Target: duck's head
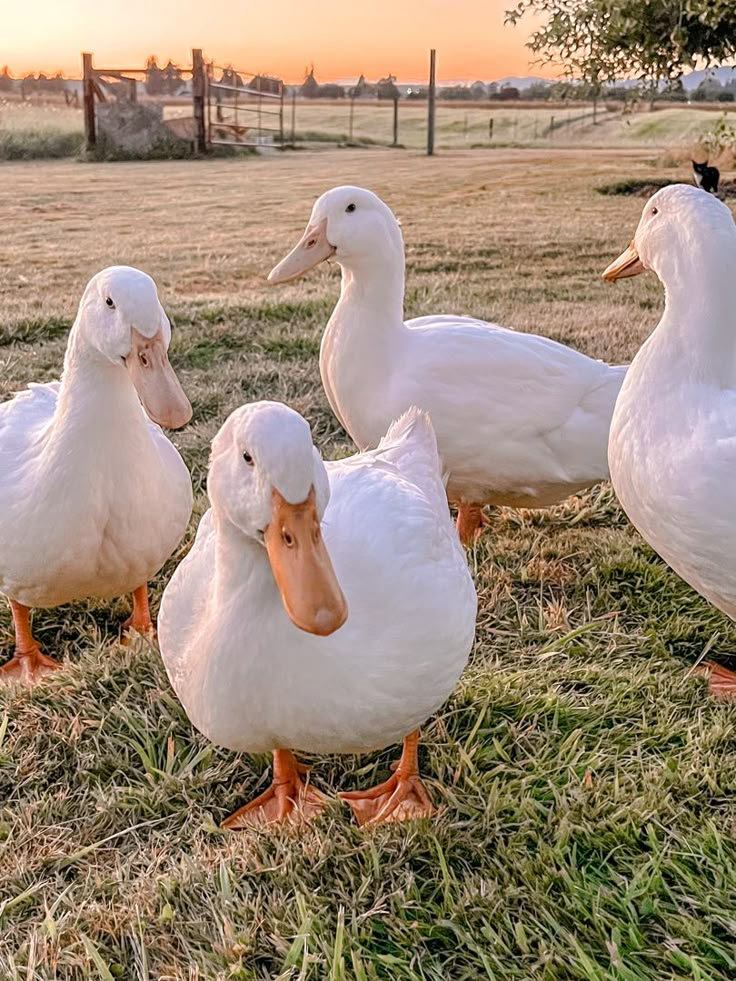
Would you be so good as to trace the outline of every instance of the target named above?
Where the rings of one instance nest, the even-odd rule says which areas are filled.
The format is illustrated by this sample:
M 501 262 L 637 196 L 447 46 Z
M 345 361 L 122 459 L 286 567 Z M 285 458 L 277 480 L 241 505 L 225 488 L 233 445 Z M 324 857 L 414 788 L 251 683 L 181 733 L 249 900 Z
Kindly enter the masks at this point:
M 334 256 L 343 267 L 353 269 L 383 258 L 388 251 L 389 257 L 403 256 L 403 242 L 398 221 L 388 206 L 376 195 L 370 191 L 359 187 L 341 186 L 324 193 L 315 203 L 306 229 L 301 239 L 291 252 L 267 276 L 270 283 L 279 284 L 301 276 L 318 264 Z
M 170 323 L 159 301 L 156 285 L 146 273 L 132 267 L 114 266 L 103 270 L 94 276 L 87 286 L 80 305 L 77 327 L 85 341 L 111 362 L 125 367 L 147 413 L 153 421 L 168 428 L 176 429 L 186 424 L 192 416 L 191 406 L 168 359 L 168 349 L 171 337 Z
M 653 270 L 662 282 L 668 285 L 691 264 L 698 265 L 732 252 L 736 243 L 736 227 L 731 210 L 714 196 L 690 185 L 676 184 L 661 189 L 646 202 L 633 240 L 624 252 L 606 268 L 602 275 L 605 280 L 610 281 L 637 275 L 647 270 Z
M 263 401 L 242 406 L 230 415 L 213 441 L 208 480 L 208 491 L 213 507 L 244 535 L 265 545 L 274 578 L 287 613 L 296 626 L 310 633 L 326 636 L 338 629 L 346 621 L 348 610 L 321 533 L 321 520 L 329 498 L 329 482 L 324 464 L 312 441 L 309 425 L 301 415 L 281 403 Z

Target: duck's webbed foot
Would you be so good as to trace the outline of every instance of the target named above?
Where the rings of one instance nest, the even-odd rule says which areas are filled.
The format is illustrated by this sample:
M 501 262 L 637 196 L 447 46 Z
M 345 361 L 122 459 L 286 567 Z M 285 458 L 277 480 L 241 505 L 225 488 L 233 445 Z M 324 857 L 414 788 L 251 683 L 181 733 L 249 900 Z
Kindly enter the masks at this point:
M 0 667 L 0 682 L 22 682 L 32 686 L 46 675 L 60 668 L 60 664 L 42 653 L 38 644 L 33 636 L 30 624 L 30 608 L 11 600 L 10 604 L 15 628 L 16 646 L 15 653 L 12 659 Z
M 338 796 L 351 807 L 359 825 L 373 825 L 432 817 L 436 811 L 420 778 L 418 768 L 418 731 L 405 737 L 402 756 L 392 767 L 394 772 L 391 777 L 380 785 L 365 791 L 342 792 Z
M 293 754 L 289 750 L 278 749 L 273 752 L 273 781 L 268 789 L 222 822 L 222 827 L 229 830 L 238 830 L 251 826 L 278 823 L 288 821 L 297 823 L 315 818 L 325 809 L 327 797 L 301 778 L 310 771 L 305 765 L 298 763 Z
M 697 673 L 708 678 L 710 694 L 722 698 L 736 698 L 736 673 L 712 661 L 708 661 L 697 669 Z

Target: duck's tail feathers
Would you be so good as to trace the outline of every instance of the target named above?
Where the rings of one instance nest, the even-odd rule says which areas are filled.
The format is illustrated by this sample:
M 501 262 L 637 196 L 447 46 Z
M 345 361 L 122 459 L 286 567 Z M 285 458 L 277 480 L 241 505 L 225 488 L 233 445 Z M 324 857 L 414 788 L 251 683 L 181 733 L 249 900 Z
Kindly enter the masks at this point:
M 447 509 L 445 490 L 448 475 L 444 474 L 433 425 L 427 412 L 413 405 L 391 424 L 386 434 L 381 440 L 375 452 L 378 457 L 393 464 L 409 479 L 423 489 L 443 511 Z
M 413 405 L 391 423 L 386 433 L 382 438 L 377 448 L 380 451 L 388 450 L 404 441 L 414 434 L 419 441 L 425 441 L 436 449 L 437 443 L 433 425 L 427 412 Z

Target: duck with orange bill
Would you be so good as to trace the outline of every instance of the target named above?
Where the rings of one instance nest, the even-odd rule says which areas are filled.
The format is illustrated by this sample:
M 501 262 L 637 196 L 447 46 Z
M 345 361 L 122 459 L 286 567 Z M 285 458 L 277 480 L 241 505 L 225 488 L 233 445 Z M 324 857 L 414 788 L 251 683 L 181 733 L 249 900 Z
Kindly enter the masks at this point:
M 323 463 L 304 417 L 279 402 L 258 402 L 242 406 L 229 417 L 213 441 L 208 481 L 211 506 L 200 522 L 193 547 L 174 574 L 163 595 L 159 623 L 160 648 L 169 678 L 192 723 L 212 741 L 235 751 L 273 753 L 273 783 L 224 822 L 226 829 L 314 816 L 325 807 L 325 796 L 309 782 L 294 750 L 316 753 L 358 753 L 403 741 L 403 753 L 390 778 L 375 788 L 342 794 L 362 825 L 431 815 L 434 808 L 418 773 L 418 727 L 445 701 L 463 669 L 473 642 L 476 607 L 474 586 L 449 516 L 434 433 L 427 416 L 413 408 L 391 426 L 377 449 L 336 462 Z
M 361 450 L 375 447 L 391 421 L 414 403 L 430 414 L 448 479 L 447 490 L 450 501 L 458 505 L 458 531 L 463 542 L 471 545 L 484 523 L 483 504 L 538 508 L 554 505 L 572 494 L 608 477 L 607 446 L 610 419 L 626 367 L 611 366 L 545 337 L 462 316 L 434 315 L 404 321 L 404 249 L 401 228 L 385 202 L 366 189 L 347 186 L 331 189 L 316 201 L 303 239 L 269 274 L 270 283 L 285 283 L 332 257 L 342 269 L 341 295 L 325 329 L 320 352 L 320 370 L 326 395 L 337 418 Z
M 16 642 L 15 656 L 0 668 L 0 680 L 33 681 L 59 664 L 42 652 L 31 631 L 30 614 L 33 607 L 52 607 L 89 597 L 109 598 L 132 591 L 135 607 L 125 626 L 146 634 L 153 630 L 146 585 L 175 550 L 185 531 L 192 509 L 192 487 L 187 467 L 160 427 L 179 428 L 190 420 L 191 408 L 167 356 L 171 329 L 152 278 L 134 267 L 111 267 L 95 275 L 86 288 L 69 338 L 60 382 L 31 386 L 0 406 L 0 591 L 10 599 Z
M 665 308 L 661 320 L 632 363 L 617 402 L 611 427 L 609 455 L 612 482 L 621 504 L 638 531 L 680 577 L 731 618 L 736 619 L 736 283 L 736 226 L 730 209 L 713 196 L 689 185 L 671 185 L 659 191 L 646 202 L 633 242 L 602 274 L 608 282 L 653 270 L 665 288 Z M 725 667 L 711 662 L 706 667 L 712 692 L 736 698 L 736 675 Z

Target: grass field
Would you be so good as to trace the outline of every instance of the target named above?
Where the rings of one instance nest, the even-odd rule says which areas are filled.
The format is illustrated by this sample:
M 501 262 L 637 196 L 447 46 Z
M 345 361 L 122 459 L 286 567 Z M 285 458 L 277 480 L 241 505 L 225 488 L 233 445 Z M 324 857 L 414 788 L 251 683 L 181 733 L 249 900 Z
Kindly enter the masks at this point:
M 725 109 L 678 107 L 658 107 L 656 112 L 640 111 L 623 115 L 619 103 L 600 108 L 595 121 L 591 104 L 512 105 L 489 102 L 485 104 L 440 103 L 437 108 L 436 139 L 438 149 L 462 149 L 513 146 L 652 148 L 682 149 L 686 151 L 716 124 Z M 0 160 L 25 141 L 36 155 L 72 155 L 78 150 L 74 140 L 82 141 L 82 110 L 58 104 L 34 104 L 0 100 Z M 297 101 L 294 122 L 297 143 L 347 142 L 351 135 L 349 100 L 330 102 Z M 393 137 L 393 108 L 390 102 L 355 102 L 351 137 L 354 143 L 389 145 Z M 409 149 L 426 148 L 427 107 L 425 102 L 401 101 L 399 112 L 399 143 Z M 166 106 L 166 117 L 191 115 L 191 105 Z M 291 106 L 287 101 L 284 118 L 286 139 L 292 132 Z M 240 123 L 256 126 L 255 116 L 242 116 Z M 50 154 L 51 147 L 59 147 L 64 153 Z M 489 119 L 493 119 L 493 130 L 489 135 Z
M 128 600 L 36 612 L 35 625 L 45 649 L 63 659 L 66 669 L 36 691 L 0 690 L 0 977 L 4 979 L 421 979 L 471 981 L 478 979 L 724 979 L 736 977 L 736 720 L 733 705 L 714 702 L 689 670 L 707 649 L 725 663 L 736 648 L 736 628 L 683 585 L 638 538 L 603 485 L 547 513 L 500 511 L 470 557 L 481 604 L 472 662 L 448 704 L 424 729 L 423 768 L 441 816 L 434 822 L 359 831 L 338 801 L 300 836 L 288 830 L 221 833 L 218 821 L 262 787 L 268 760 L 219 750 L 193 731 L 172 693 L 156 650 L 140 640 L 127 649 L 116 642 Z M 0 166 L 0 212 L 4 216 L 0 266 L 0 396 L 59 374 L 68 327 L 87 277 L 109 262 L 132 262 L 153 274 L 176 324 L 171 357 L 194 404 L 194 420 L 175 439 L 191 468 L 201 514 L 209 442 L 227 413 L 246 400 L 283 398 L 306 415 L 326 457 L 351 452 L 321 390 L 317 362 L 320 335 L 339 290 L 334 268 L 277 291 L 265 285 L 265 275 L 301 232 L 315 197 L 334 183 L 362 183 L 386 198 L 402 220 L 408 255 L 407 315 L 458 311 L 550 335 L 602 359 L 630 358 L 660 316 L 662 291 L 651 276 L 607 287 L 598 274 L 631 238 L 642 200 L 598 195 L 595 185 L 628 177 L 688 175 L 655 167 L 646 153 L 508 151 L 419 155 L 366 150 L 204 162 L 98 165 L 55 162 Z M 372 756 L 313 759 L 312 779 L 326 793 L 368 785 L 386 775 L 395 748 Z M 0 609 L 0 647 L 11 653 L 10 620 Z M 153 586 L 156 603 L 174 559 Z

